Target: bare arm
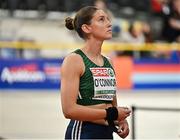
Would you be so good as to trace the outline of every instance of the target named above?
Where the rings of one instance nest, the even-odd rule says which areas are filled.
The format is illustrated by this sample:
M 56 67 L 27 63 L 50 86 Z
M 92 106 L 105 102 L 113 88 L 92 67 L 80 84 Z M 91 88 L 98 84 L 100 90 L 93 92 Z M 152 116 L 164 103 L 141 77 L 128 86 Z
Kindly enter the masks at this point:
M 102 119 L 106 117 L 106 111 L 103 109 L 90 108 L 85 106 L 79 105 L 76 102 L 78 96 L 79 88 L 79 81 L 80 77 L 83 72 L 83 64 L 80 56 L 76 54 L 70 54 L 64 61 L 61 70 L 61 100 L 63 112 L 65 117 L 67 118 L 85 121 L 88 121 Z

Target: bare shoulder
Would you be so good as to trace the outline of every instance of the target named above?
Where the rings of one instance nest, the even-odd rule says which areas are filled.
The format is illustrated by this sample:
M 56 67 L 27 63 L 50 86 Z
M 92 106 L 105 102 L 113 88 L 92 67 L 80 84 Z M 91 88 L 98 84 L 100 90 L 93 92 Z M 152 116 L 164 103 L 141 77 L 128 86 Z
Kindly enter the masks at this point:
M 70 72 L 76 72 L 80 73 L 83 72 L 83 68 L 84 64 L 83 66 L 83 61 L 80 55 L 79 55 L 75 53 L 72 53 L 70 54 L 64 58 L 64 60 L 61 68 L 61 72 L 65 72 L 64 71 L 69 73 Z
M 82 60 L 81 56 L 75 53 L 72 53 L 67 56 L 65 58 L 63 62 L 63 64 L 66 63 L 73 63 L 78 61 L 79 62 L 83 61 Z

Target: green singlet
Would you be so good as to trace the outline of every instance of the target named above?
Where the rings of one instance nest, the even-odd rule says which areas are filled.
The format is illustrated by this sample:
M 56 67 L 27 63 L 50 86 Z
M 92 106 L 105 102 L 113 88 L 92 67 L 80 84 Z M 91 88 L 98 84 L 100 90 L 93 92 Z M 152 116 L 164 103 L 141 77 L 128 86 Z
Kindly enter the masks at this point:
M 84 74 L 80 77 L 79 92 L 78 98 L 77 100 L 77 104 L 84 105 L 93 105 L 105 103 L 112 103 L 113 97 L 115 96 L 116 92 L 116 83 L 114 70 L 107 58 L 103 56 L 104 63 L 103 66 L 99 66 L 97 65 L 93 62 L 79 49 L 78 49 L 74 51 L 74 53 L 79 54 L 82 58 L 85 66 L 85 70 Z

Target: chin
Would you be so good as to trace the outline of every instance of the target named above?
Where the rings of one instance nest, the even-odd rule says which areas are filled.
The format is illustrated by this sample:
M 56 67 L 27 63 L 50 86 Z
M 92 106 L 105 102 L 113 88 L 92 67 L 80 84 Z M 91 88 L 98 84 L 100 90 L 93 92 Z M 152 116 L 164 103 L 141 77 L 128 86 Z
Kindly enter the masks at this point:
M 107 40 L 108 40 L 112 38 L 112 34 L 111 36 L 108 36 L 104 39 Z

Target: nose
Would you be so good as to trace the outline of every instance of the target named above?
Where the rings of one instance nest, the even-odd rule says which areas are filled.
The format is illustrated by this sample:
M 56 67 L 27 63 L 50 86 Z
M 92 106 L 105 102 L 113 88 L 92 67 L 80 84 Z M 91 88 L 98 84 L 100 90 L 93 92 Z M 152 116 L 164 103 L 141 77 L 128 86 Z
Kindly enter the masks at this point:
M 107 27 L 109 28 L 113 27 L 112 26 L 111 20 L 107 19 Z
M 108 26 L 106 26 L 108 30 L 111 29 L 112 31 L 112 24 L 110 23 L 108 24 L 106 25 Z
M 111 28 L 112 26 L 111 22 L 109 25 L 108 23 L 108 28 Z

